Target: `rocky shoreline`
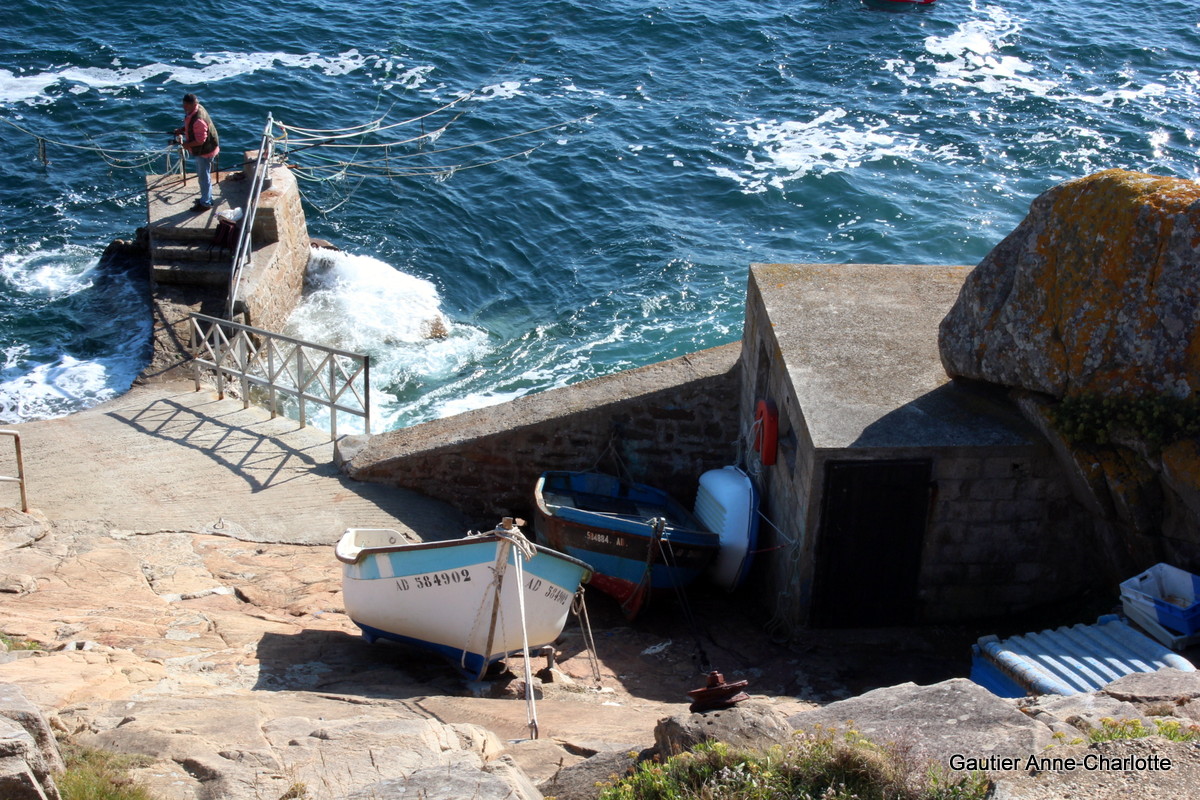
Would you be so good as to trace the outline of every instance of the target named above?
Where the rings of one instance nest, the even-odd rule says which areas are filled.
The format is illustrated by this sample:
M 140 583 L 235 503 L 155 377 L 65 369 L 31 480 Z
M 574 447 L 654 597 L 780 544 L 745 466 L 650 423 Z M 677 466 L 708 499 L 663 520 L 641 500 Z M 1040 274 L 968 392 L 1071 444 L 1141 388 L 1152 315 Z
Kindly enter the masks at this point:
M 1130 676 L 1093 695 L 1025 701 L 1001 700 L 962 677 L 967 652 L 954 640 L 944 649 L 913 640 L 891 669 L 919 680 L 856 694 L 888 677 L 854 669 L 887 651 L 886 633 L 837 634 L 783 646 L 726 602 L 698 608 L 704 634 L 692 640 L 674 608 L 664 608 L 633 628 L 594 599 L 591 620 L 599 657 L 592 661 L 578 626 L 564 632 L 552 681 L 536 687 L 540 739 L 529 739 L 520 668 L 494 681 L 465 686 L 441 660 L 399 645 L 367 645 L 340 609 L 340 575 L 328 547 L 247 542 L 205 531 L 119 531 L 102 522 L 51 521 L 37 513 L 0 512 L 0 549 L 4 554 L 0 627 L 11 639 L 32 641 L 40 648 L 0 653 L 7 778 L 11 800 L 56 796 L 48 780 L 59 764 L 50 731 L 85 745 L 150 757 L 135 775 L 161 800 L 365 797 L 579 799 L 596 797 L 602 784 L 652 752 L 666 756 L 707 737 L 754 745 L 786 740 L 799 728 L 850 726 L 874 741 L 904 741 L 915 758 L 949 766 L 953 759 L 1005 755 L 1019 760 L 1020 770 L 992 770 L 999 798 L 1182 796 L 1200 781 L 1200 747 L 1158 738 L 1090 746 L 1069 743 L 1101 718 L 1200 721 L 1200 677 L 1180 672 Z M 690 714 L 686 691 L 703 685 L 704 660 L 722 668 L 728 680 L 747 679 L 751 698 L 732 709 Z M 1047 753 L 1140 758 L 1131 769 L 1029 769 L 1028 757 Z M 1171 760 L 1171 769 L 1148 769 L 1149 756 Z M 929 641 L 955 638 L 940 630 Z

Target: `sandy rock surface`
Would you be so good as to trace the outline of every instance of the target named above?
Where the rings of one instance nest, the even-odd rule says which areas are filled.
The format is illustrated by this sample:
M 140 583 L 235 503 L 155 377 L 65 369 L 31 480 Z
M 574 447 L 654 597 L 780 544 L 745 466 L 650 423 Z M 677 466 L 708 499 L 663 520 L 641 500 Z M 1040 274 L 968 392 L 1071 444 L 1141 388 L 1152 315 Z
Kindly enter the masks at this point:
M 1200 774 L 1200 748 L 1159 739 L 1085 746 L 1053 738 L 1093 712 L 1161 713 L 1164 702 L 1195 719 L 1200 688 L 1194 675 L 1175 685 L 1114 684 L 1113 694 L 1088 696 L 1089 710 L 1046 699 L 1026 708 L 990 697 L 961 678 L 969 671 L 969 646 L 980 630 L 816 631 L 785 646 L 766 635 L 769 623 L 727 596 L 696 592 L 688 606 L 695 628 L 674 598 L 654 604 L 633 624 L 595 592 L 588 605 L 596 659 L 577 620 L 570 622 L 558 644 L 554 682 L 536 685 L 538 738 L 531 739 L 519 657 L 494 681 L 465 684 L 441 658 L 391 643 L 367 644 L 340 607 L 340 571 L 329 546 L 265 544 L 197 531 L 119 531 L 101 522 L 60 522 L 10 512 L 1 521 L 0 630 L 13 639 L 34 641 L 41 649 L 0 653 L 0 683 L 16 685 L 57 731 L 83 743 L 152 757 L 136 774 L 163 800 L 279 798 L 303 785 L 313 798 L 381 797 L 418 787 L 429 798 L 465 796 L 588 798 L 661 739 L 726 729 L 742 738 L 774 735 L 799 718 L 833 723 L 849 713 L 880 737 L 923 738 L 936 761 L 982 740 L 960 734 L 976 706 L 1007 722 L 987 734 L 995 738 L 1015 730 L 1025 751 L 1060 740 L 1049 752 L 1162 753 L 1172 758 L 1172 770 L 1020 770 L 994 775 L 1000 797 L 1188 797 Z M 710 718 L 688 714 L 689 690 L 703 687 L 710 667 L 730 681 L 748 680 L 750 718 L 723 712 Z M 896 727 L 910 709 L 911 725 Z
M 341 609 L 340 568 L 329 546 L 268 544 L 191 531 L 139 532 L 115 529 L 103 522 L 52 522 L 37 514 L 10 513 L 0 523 L 5 593 L 0 604 L 0 629 L 11 638 L 36 643 L 39 649 L 0 653 L 0 683 L 16 684 L 58 730 L 86 743 L 158 759 L 140 774 L 163 799 L 279 797 L 294 783 L 304 783 L 323 797 L 339 797 L 434 766 L 477 774 L 481 787 L 501 781 L 520 796 L 537 796 L 533 784 L 596 753 L 639 750 L 653 743 L 656 721 L 688 707 L 687 691 L 705 684 L 698 647 L 692 635 L 679 636 L 679 608 L 665 604 L 631 627 L 598 594 L 590 602 L 592 631 L 600 658 L 593 659 L 578 621 L 570 623 L 561 640 L 555 682 L 537 686 L 538 741 L 531 741 L 519 657 L 498 680 L 468 685 L 440 658 L 394 643 L 367 644 Z M 719 626 L 708 625 L 706 655 L 733 673 L 752 675 L 788 709 L 803 708 L 787 687 L 813 693 L 833 683 L 805 678 L 790 651 L 774 646 L 749 620 L 729 619 L 732 635 L 723 645 Z M 532 668 L 546 666 L 539 655 Z

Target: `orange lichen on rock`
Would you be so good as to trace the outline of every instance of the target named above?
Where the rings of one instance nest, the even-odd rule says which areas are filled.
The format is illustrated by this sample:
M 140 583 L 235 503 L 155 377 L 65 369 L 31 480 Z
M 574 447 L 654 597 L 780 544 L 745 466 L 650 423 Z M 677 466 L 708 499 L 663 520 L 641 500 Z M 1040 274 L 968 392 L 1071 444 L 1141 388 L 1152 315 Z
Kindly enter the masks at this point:
M 957 302 L 942 324 L 939 345 L 947 373 L 1043 392 L 1059 397 L 1090 393 L 1189 395 L 1200 386 L 1200 308 L 1197 279 L 1200 262 L 1200 183 L 1118 170 L 1110 170 L 1054 187 L 1034 200 L 1028 217 L 976 267 L 965 283 Z

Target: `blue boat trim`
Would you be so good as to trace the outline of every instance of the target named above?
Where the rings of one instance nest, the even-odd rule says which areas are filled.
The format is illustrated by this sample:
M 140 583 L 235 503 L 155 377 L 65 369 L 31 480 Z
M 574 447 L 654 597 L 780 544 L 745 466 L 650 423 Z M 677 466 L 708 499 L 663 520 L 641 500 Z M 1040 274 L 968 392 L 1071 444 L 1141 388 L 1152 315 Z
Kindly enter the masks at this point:
M 467 678 L 474 679 L 485 671 L 487 665 L 506 658 L 507 653 L 498 655 L 489 660 L 477 653 L 466 652 L 462 649 L 434 643 L 383 630 L 352 620 L 361 630 L 365 639 L 371 644 L 380 639 L 385 639 L 408 645 L 412 645 L 446 658 Z

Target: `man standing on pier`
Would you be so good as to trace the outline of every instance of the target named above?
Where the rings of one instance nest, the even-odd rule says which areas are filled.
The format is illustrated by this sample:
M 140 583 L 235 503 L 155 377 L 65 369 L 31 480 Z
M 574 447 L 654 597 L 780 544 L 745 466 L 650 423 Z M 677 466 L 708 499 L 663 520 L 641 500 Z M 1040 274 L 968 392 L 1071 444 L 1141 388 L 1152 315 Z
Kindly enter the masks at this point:
M 219 140 L 216 127 L 208 113 L 199 102 L 195 94 L 189 92 L 183 96 L 182 104 L 185 112 L 184 125 L 173 132 L 178 137 L 182 137 L 182 146 L 195 157 L 195 168 L 200 190 L 199 198 L 192 208 L 193 212 L 201 212 L 211 209 L 213 205 L 211 181 L 211 171 L 213 163 L 219 152 Z

